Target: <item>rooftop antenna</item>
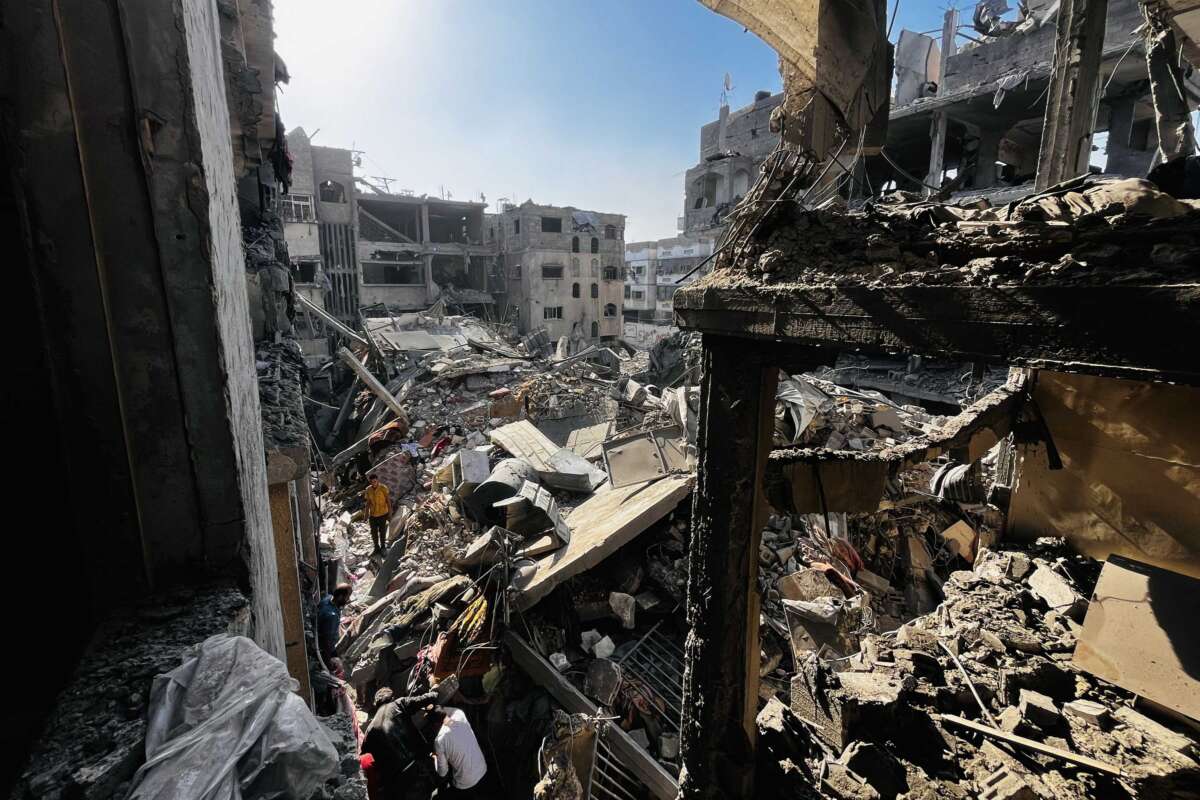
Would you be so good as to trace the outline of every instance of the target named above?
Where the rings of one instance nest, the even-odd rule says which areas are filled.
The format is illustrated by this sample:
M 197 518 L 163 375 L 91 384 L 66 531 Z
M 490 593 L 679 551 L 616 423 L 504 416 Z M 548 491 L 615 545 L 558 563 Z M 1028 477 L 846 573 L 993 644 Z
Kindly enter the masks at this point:
M 721 105 L 724 106 L 728 105 L 729 94 L 734 90 L 731 74 L 727 72 L 724 74 L 723 89 L 721 95 Z

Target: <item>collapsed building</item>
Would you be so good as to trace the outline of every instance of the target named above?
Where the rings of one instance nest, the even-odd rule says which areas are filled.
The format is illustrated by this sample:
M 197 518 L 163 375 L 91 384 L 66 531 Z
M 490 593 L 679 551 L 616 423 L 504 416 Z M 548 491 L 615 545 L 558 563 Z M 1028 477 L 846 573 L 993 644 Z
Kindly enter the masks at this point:
M 9 712 L 17 798 L 182 796 L 181 775 L 249 796 L 365 797 L 359 753 L 397 698 L 451 685 L 505 797 L 1193 797 L 1198 776 L 1195 640 L 1197 541 L 1194 323 L 1196 206 L 1185 160 L 1142 181 L 1081 176 L 1096 110 L 1068 92 L 1104 47 L 1076 22 L 1104 12 L 1102 1 L 1063 3 L 1046 120 L 1038 190 L 1003 204 L 889 192 L 851 211 L 843 200 L 862 153 L 839 164 L 846 142 L 866 142 L 886 83 L 883 5 L 738 3 L 731 14 L 781 51 L 787 90 L 776 106 L 786 146 L 771 149 L 727 218 L 709 273 L 673 294 L 680 332 L 638 352 L 618 341 L 624 218 L 526 203 L 489 218 L 478 204 L 351 190 L 351 154 L 291 153 L 270 95 L 287 70 L 271 48 L 269 4 L 177 1 L 124 14 L 61 17 L 34 1 L 6 16 L 16 94 L 5 99 L 6 226 L 27 236 L 18 314 L 46 343 L 21 357 L 32 387 L 19 410 L 46 438 L 28 456 L 42 475 L 69 477 L 74 498 L 60 523 L 62 592 L 32 568 L 17 575 L 16 597 L 44 599 L 29 645 L 42 664 Z M 370 300 L 332 306 L 302 270 L 331 272 L 332 240 L 356 275 L 366 260 L 410 280 Z M 495 275 L 472 263 L 495 236 L 508 282 L 530 276 L 518 320 L 468 298 Z M 362 488 L 375 476 L 395 498 L 383 549 L 373 547 Z M 334 643 L 319 642 L 314 605 L 340 583 L 353 587 Z M 1173 64 L 1171 6 L 1153 6 L 1151 31 Z M 28 487 L 41 506 L 62 506 L 62 480 Z M 420 768 L 403 780 L 409 796 L 426 796 L 435 777 Z

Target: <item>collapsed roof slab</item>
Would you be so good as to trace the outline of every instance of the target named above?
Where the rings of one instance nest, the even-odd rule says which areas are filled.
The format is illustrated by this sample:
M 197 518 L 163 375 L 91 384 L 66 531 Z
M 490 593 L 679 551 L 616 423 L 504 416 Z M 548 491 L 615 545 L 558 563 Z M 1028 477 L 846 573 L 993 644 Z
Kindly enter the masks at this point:
M 691 491 L 693 480 L 691 475 L 669 475 L 658 481 L 633 485 L 597 494 L 573 510 L 566 521 L 571 533 L 570 541 L 561 549 L 538 562 L 535 572 L 520 588 L 516 597 L 516 606 L 523 610 L 531 607 L 548 594 L 555 586 L 597 565 L 671 512 Z

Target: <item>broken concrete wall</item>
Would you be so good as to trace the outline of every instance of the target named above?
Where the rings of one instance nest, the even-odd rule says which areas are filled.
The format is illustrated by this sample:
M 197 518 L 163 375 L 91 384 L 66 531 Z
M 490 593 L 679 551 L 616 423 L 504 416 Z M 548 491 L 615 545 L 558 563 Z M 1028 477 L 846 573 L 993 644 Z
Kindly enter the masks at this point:
M 1065 468 L 1049 470 L 1045 444 L 1021 446 L 1018 479 L 1009 514 L 1009 533 L 1021 540 L 1053 535 L 1065 537 L 1079 550 L 1100 560 L 1114 553 L 1200 577 L 1200 535 L 1195 522 L 1200 516 L 1200 419 L 1194 411 L 1200 403 L 1200 388 L 1044 372 L 1038 374 L 1034 395 Z
M 1054 50 L 1055 20 L 1051 19 L 1046 24 L 1028 31 L 990 40 L 981 45 L 962 49 L 948 59 L 946 74 L 940 84 L 938 95 L 945 96 L 967 91 L 980 86 L 993 85 L 1003 77 L 1019 69 L 1035 71 L 1041 74 L 1048 74 Z M 1134 38 L 1134 30 L 1144 23 L 1136 0 L 1109 0 L 1103 51 L 1106 56 L 1111 52 L 1118 55 L 1129 47 Z

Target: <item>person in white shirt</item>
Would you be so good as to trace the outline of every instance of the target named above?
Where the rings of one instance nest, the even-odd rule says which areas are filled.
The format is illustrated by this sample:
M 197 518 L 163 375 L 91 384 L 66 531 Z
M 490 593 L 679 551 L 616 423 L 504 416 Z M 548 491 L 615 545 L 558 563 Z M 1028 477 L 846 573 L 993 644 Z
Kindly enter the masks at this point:
M 441 717 L 440 724 L 435 735 L 433 757 L 437 774 L 442 777 L 450 777 L 449 790 L 444 797 L 469 797 L 475 794 L 468 791 L 480 784 L 487 772 L 487 765 L 477 739 L 463 711 L 458 708 L 445 706 L 437 709 L 431 722 L 438 723 L 437 716 Z M 438 796 L 442 798 L 443 792 L 439 791 Z

